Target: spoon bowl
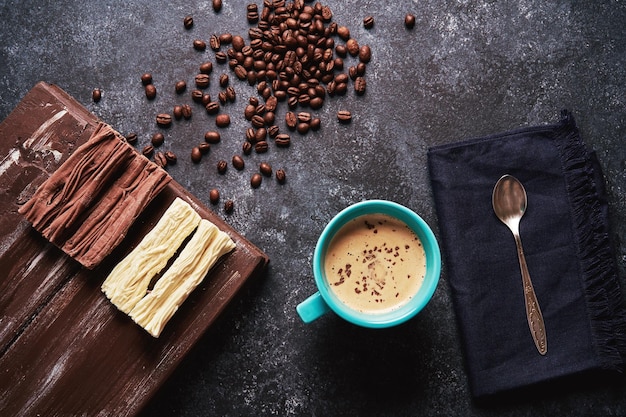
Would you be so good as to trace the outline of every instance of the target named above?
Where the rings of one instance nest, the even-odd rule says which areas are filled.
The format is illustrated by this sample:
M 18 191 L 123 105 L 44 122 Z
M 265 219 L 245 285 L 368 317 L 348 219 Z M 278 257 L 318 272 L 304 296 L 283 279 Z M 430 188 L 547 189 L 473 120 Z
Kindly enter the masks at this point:
M 547 354 L 547 344 L 545 326 L 543 318 L 532 283 L 526 262 L 519 232 L 519 223 L 527 208 L 527 196 L 523 185 L 514 177 L 508 174 L 501 177 L 494 186 L 492 197 L 493 209 L 496 215 L 511 231 L 514 237 L 521 271 L 528 325 L 537 350 L 542 355 Z

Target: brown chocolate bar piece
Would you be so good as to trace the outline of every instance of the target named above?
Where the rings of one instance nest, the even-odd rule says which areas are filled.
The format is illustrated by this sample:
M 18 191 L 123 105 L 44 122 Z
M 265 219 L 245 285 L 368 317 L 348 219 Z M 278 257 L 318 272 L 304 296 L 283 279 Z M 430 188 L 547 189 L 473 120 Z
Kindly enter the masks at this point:
M 32 198 L 19 208 L 19 212 L 47 239 L 89 269 L 99 264 L 123 239 L 132 223 L 153 198 L 164 188 L 171 178 L 164 170 L 140 154 L 108 125 L 100 123 L 88 141 L 77 149 L 36 191 Z

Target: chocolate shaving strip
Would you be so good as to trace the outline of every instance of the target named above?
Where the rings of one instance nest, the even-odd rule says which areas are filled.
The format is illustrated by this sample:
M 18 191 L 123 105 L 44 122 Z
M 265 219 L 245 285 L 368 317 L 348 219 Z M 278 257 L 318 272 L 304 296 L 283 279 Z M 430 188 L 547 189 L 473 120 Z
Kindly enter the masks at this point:
M 101 123 L 88 141 L 77 149 L 38 189 L 30 200 L 20 208 L 19 212 L 25 216 L 42 235 L 90 270 L 101 262 L 123 239 L 134 220 L 171 179 L 166 172 L 138 153 L 109 126 Z

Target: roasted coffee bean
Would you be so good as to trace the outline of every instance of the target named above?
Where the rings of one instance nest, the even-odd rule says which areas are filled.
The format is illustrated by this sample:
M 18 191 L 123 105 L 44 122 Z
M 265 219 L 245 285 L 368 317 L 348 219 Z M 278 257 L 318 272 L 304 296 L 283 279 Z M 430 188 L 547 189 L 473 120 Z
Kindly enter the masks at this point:
M 271 138 L 274 138 L 280 133 L 279 128 L 277 125 L 272 125 L 267 128 L 268 134 Z
M 176 93 L 180 94 L 184 92 L 185 91 L 187 86 L 185 81 L 183 80 L 176 82 L 175 87 L 175 89 Z
M 275 120 L 275 113 L 272 111 L 268 111 L 263 115 L 263 119 L 265 123 L 265 125 L 269 126 L 273 124 Z
M 215 34 L 214 34 L 210 36 L 209 43 L 210 48 L 214 51 L 219 51 L 221 46 L 221 42 L 217 35 Z
M 217 62 L 221 64 L 223 64 L 227 62 L 228 58 L 225 52 L 221 51 L 215 53 L 215 57 Z
M 298 123 L 296 127 L 296 130 L 301 134 L 305 134 L 309 131 L 310 125 L 307 123 Z
M 276 97 L 272 96 L 271 96 L 267 98 L 266 101 L 265 105 L 266 111 L 273 112 L 276 110 L 277 105 L 277 101 Z
M 217 115 L 215 119 L 216 126 L 222 128 L 226 127 L 230 125 L 230 118 L 228 114 L 223 113 L 218 115 Z
M 97 103 L 98 102 L 100 101 L 102 97 L 102 93 L 100 89 L 99 88 L 95 88 L 92 92 L 92 100 Z
M 354 89 L 357 95 L 362 95 L 365 93 L 366 89 L 366 81 L 364 77 L 357 77 L 354 82 Z
M 262 141 L 257 142 L 254 147 L 255 148 L 255 152 L 260 154 L 268 151 L 268 143 L 264 140 L 260 140 Z
M 232 86 L 228 86 L 225 91 L 227 100 L 231 102 L 235 102 L 236 98 L 236 93 L 233 87 Z
M 207 103 L 205 107 L 206 110 L 208 114 L 217 114 L 219 111 L 220 107 L 219 103 L 215 101 L 210 101 L 212 102 Z
M 286 181 L 286 174 L 284 170 L 285 169 L 278 169 L 275 174 L 276 180 L 279 182 L 277 183 L 284 184 Z
M 337 29 L 337 34 L 342 40 L 346 41 L 350 39 L 350 33 L 349 29 L 345 26 L 339 26 Z
M 405 14 L 405 18 L 404 23 L 407 29 L 413 29 L 415 25 L 416 21 L 416 19 L 414 15 L 410 13 Z
M 256 106 L 252 105 L 253 104 L 249 104 L 245 107 L 244 111 L 244 115 L 247 120 L 251 120 L 252 118 L 256 113 Z
M 272 168 L 270 164 L 266 162 L 262 162 L 259 166 L 259 170 L 264 176 L 269 177 L 272 175 Z
M 164 155 L 169 165 L 170 164 L 176 164 L 177 160 L 177 157 L 174 152 L 170 150 L 165 152 Z
M 147 157 L 150 157 L 154 151 L 154 147 L 151 145 L 146 145 L 142 150 L 142 154 Z
M 234 202 L 231 200 L 227 200 L 224 205 L 224 209 L 227 214 L 231 214 L 233 212 L 234 208 Z
M 335 51 L 340 57 L 345 58 L 347 55 L 347 49 L 345 45 L 338 45 L 335 47 Z
M 287 98 L 287 94 L 285 90 L 276 90 L 275 92 L 274 90 L 274 95 L 277 99 L 279 101 L 283 101 Z
M 346 46 L 347 50 L 350 55 L 356 57 L 359 53 L 360 47 L 358 43 L 355 39 L 351 38 L 346 42 Z
M 310 123 L 310 122 L 312 118 L 311 114 L 307 112 L 300 112 L 297 114 L 297 118 L 298 122 L 303 123 Z
M 198 148 L 203 155 L 208 153 L 210 150 L 210 146 L 212 146 L 208 143 L 204 142 L 198 145 Z
M 209 86 L 210 82 L 210 78 L 208 74 L 203 74 L 201 73 L 195 76 L 195 83 L 198 88 L 205 88 Z
M 235 74 L 239 80 L 246 80 L 247 78 L 247 70 L 241 65 L 237 65 L 236 67 L 235 65 L 234 72 Z
M 341 110 L 337 112 L 337 117 L 340 123 L 348 123 L 351 121 L 352 117 L 351 112 L 346 110 Z
M 228 165 L 226 161 L 224 160 L 220 160 L 217 164 L 217 170 L 219 174 L 224 174 L 227 170 Z
M 202 103 L 204 94 L 201 90 L 195 89 L 191 92 L 191 94 L 192 100 L 197 103 Z
M 147 99 L 152 100 L 156 97 L 157 92 L 156 88 L 153 84 L 149 84 L 145 86 L 145 95 Z
M 292 130 L 294 130 L 297 124 L 297 118 L 294 112 L 290 111 L 287 111 L 285 115 L 285 122 L 288 128 Z
M 244 141 L 242 147 L 242 152 L 246 155 L 250 155 L 252 150 L 252 146 L 251 142 L 248 141 Z
M 363 24 L 366 29 L 371 29 L 374 25 L 374 20 L 373 16 L 366 16 L 363 20 Z
M 227 100 L 227 95 L 225 91 L 220 91 L 218 94 L 218 98 L 219 102 L 223 105 L 226 104 Z
M 337 83 L 336 87 L 335 88 L 335 94 L 340 95 L 342 95 L 346 93 L 348 85 L 346 84 L 348 83 Z
M 144 73 L 141 77 L 142 84 L 145 86 L 146 85 L 152 84 L 153 80 L 152 75 L 149 73 Z
M 156 147 L 157 147 L 161 146 L 164 142 L 165 139 L 163 134 L 159 132 L 156 133 L 151 136 L 151 144 Z
M 267 134 L 267 129 L 263 127 L 260 128 L 255 131 L 255 142 L 258 142 L 266 140 Z
M 189 104 L 185 104 L 183 105 L 182 106 L 182 116 L 187 120 L 189 120 L 192 116 L 192 109 L 190 105 Z
M 244 169 L 245 167 L 245 163 L 242 157 L 238 155 L 236 155 L 232 157 L 232 164 L 234 168 L 240 171 Z
M 224 73 L 220 75 L 219 79 L 219 83 L 222 88 L 224 88 L 228 86 L 229 82 L 229 78 L 228 74 Z
M 354 80 L 358 77 L 357 71 L 357 67 L 355 66 L 350 66 L 348 70 L 348 74 L 351 79 Z
M 192 28 L 194 23 L 193 18 L 191 15 L 187 15 L 183 20 L 184 28 L 189 30 L 190 29 Z
M 221 139 L 221 136 L 219 132 L 212 130 L 210 131 L 205 132 L 204 138 L 206 142 L 212 144 L 219 143 Z
M 173 113 L 174 119 L 178 120 L 182 119 L 183 115 L 183 106 L 181 105 L 175 105 L 173 109 Z
M 259 128 L 265 126 L 265 122 L 263 117 L 257 114 L 255 114 L 251 119 L 251 123 L 254 127 Z
M 223 44 L 230 44 L 232 41 L 233 36 L 229 33 L 223 33 L 219 35 L 219 39 L 222 45 Z
M 259 19 L 259 15 L 258 11 L 252 11 L 248 10 L 246 15 L 247 19 L 250 24 L 257 23 Z
M 222 0 L 212 0 L 212 6 L 214 11 L 216 12 L 220 12 L 222 7 Z
M 256 140 L 256 132 L 254 128 L 247 128 L 246 131 L 246 140 L 250 142 L 255 142 Z
M 245 42 L 244 38 L 238 35 L 234 35 L 232 39 L 232 46 L 235 51 L 240 52 L 243 48 L 245 46 Z
M 321 11 L 319 11 L 319 15 L 320 13 L 324 22 L 329 22 L 332 18 L 332 12 L 329 6 L 321 6 Z M 317 3 L 316 6 L 317 8 L 317 5 L 320 3 Z
M 356 66 L 356 70 L 357 76 L 363 76 L 365 75 L 366 67 L 365 63 L 361 62 L 359 62 Z
M 172 116 L 166 113 L 161 113 L 156 116 L 156 124 L 162 127 L 168 127 L 170 126 L 172 122 Z
M 199 72 L 205 74 L 209 74 L 211 73 L 213 69 L 213 65 L 212 62 L 207 62 L 209 61 L 202 63 L 199 68 Z
M 214 188 L 215 189 L 211 189 L 209 193 L 209 199 L 212 205 L 213 204 L 214 205 L 218 203 L 220 198 L 220 195 L 219 190 Z
M 159 151 L 158 153 L 157 151 L 154 157 L 155 163 L 159 166 L 163 168 L 166 167 L 167 163 L 167 160 L 164 153 Z
M 319 97 L 314 97 L 316 98 L 312 98 L 309 103 L 309 106 L 314 110 L 320 109 L 323 105 L 323 99 Z
M 204 51 L 206 48 L 206 42 L 202 40 L 198 39 L 195 39 L 193 42 L 193 48 L 199 51 Z
M 329 82 L 327 86 L 327 91 L 330 96 L 334 96 L 335 95 L 337 83 L 333 80 Z
M 261 174 L 257 173 L 253 173 L 255 174 L 252 174 L 250 182 L 251 186 L 256 189 L 257 188 L 261 185 L 262 181 L 262 177 Z
M 199 147 L 195 146 L 197 147 L 193 147 L 191 151 L 191 158 L 192 162 L 197 163 L 198 163 L 201 161 L 202 157 L 202 152 L 201 152 Z
M 138 137 L 137 133 L 133 132 L 129 133 L 125 136 L 126 141 L 130 144 L 134 144 L 137 142 L 138 138 Z
M 310 22 L 312 18 L 312 14 L 308 12 L 302 12 L 299 17 L 301 23 L 303 22 Z M 301 25 L 301 27 L 305 27 L 302 24 Z
M 348 81 L 349 76 L 345 73 L 340 73 L 335 76 L 334 81 L 338 84 L 343 83 L 347 83 Z
M 275 138 L 275 144 L 280 147 L 288 147 L 290 144 L 290 136 L 287 134 L 278 134 Z
M 313 118 L 311 121 L 310 126 L 311 130 L 316 131 L 321 127 L 321 119 L 319 118 Z
M 206 106 L 210 101 L 211 103 L 211 97 L 209 93 L 204 93 L 202 96 L 201 103 Z
M 257 97 L 249 97 L 249 104 L 255 106 L 255 107 L 259 105 L 259 101 Z
M 300 94 L 302 95 L 298 96 L 298 103 L 302 105 L 303 106 L 308 106 L 310 102 L 311 97 L 307 94 Z
M 359 50 L 358 57 L 359 55 L 359 60 L 364 63 L 368 63 L 371 59 L 371 48 L 367 45 L 362 45 Z
M 258 77 L 259 79 L 257 72 L 253 71 L 254 70 L 249 70 L 247 73 L 246 78 L 248 82 L 249 85 L 254 85 L 257 81 Z
M 266 70 L 266 65 L 265 61 L 262 61 L 266 51 L 269 52 L 275 48 L 268 42 L 264 43 L 261 38 L 252 38 L 248 47 L 252 48 L 252 53 L 250 56 L 257 62 L 252 62 L 253 65 L 249 66 L 246 66 L 247 70 L 253 68 L 259 70 Z M 244 52 L 248 52 L 247 48 Z M 242 54 L 244 51 L 242 48 Z M 250 63 L 250 61 L 247 62 Z

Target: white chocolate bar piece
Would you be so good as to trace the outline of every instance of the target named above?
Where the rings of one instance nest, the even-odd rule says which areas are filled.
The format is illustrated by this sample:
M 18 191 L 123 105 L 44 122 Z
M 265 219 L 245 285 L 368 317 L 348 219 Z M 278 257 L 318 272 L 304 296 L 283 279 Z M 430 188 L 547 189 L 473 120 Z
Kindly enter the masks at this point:
M 152 279 L 162 270 L 184 241 L 200 223 L 200 216 L 189 204 L 180 198 L 176 198 L 151 231 L 147 233 L 138 246 L 125 257 L 112 271 L 103 283 L 101 289 L 116 307 L 124 313 L 129 313 L 145 295 Z
M 196 231 L 185 247 L 149 293 L 136 304 L 129 314 L 132 319 L 154 337 L 159 337 L 165 325 L 192 291 L 199 285 L 210 269 L 221 257 L 235 248 L 235 244 L 227 234 L 219 229 L 210 221 L 202 219 Z

